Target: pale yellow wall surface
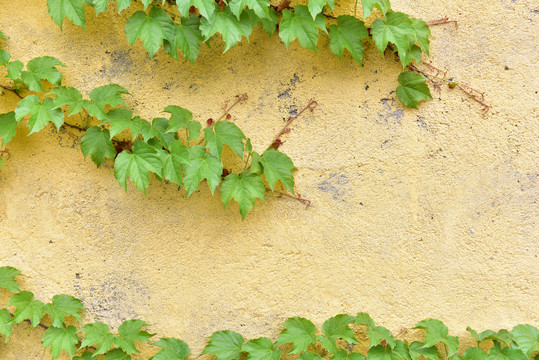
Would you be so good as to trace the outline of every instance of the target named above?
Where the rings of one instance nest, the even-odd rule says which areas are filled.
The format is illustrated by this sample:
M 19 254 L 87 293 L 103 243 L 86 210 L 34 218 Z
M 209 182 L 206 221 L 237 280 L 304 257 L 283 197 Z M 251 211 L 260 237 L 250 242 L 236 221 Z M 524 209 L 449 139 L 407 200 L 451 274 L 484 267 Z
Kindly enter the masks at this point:
M 430 60 L 456 79 L 486 92 L 487 101 L 494 108 L 484 117 L 479 106 L 457 90 L 443 89 L 417 110 L 405 109 L 393 94 L 401 68 L 392 58 L 383 59 L 374 47 L 367 47 L 363 69 L 346 54 L 341 62 L 330 52 L 326 37 L 320 37 L 318 54 L 292 43 L 288 51 L 277 36 L 270 38 L 257 28 L 249 40 L 223 54 L 224 45 L 219 38 L 203 49 L 194 66 L 182 59 L 178 63 L 161 50 L 151 61 L 138 41 L 132 49 L 124 35 L 125 19 L 135 8 L 118 18 L 113 8 L 96 18 L 94 11 L 87 10 L 87 32 L 65 21 L 63 33 L 47 15 L 46 0 L 0 0 L 0 28 L 8 38 L 3 47 L 23 63 L 36 56 L 53 55 L 66 64 L 63 83 L 87 93 L 97 86 L 115 82 L 131 91 L 125 100 L 135 113 L 147 118 L 159 117 L 169 103 L 189 108 L 200 121 L 219 115 L 222 102 L 246 91 L 250 99 L 233 110 L 233 121 L 252 139 L 256 151 L 265 148 L 293 109 L 300 108 L 312 97 L 320 104 L 314 112 L 298 118 L 282 149 L 296 164 L 296 191 L 313 202 L 307 209 L 298 202 L 269 194 L 242 222 L 235 203 L 224 210 L 219 196 L 211 196 L 206 183 L 188 199 L 177 187 L 153 181 L 145 198 L 130 182 L 127 193 L 116 182 L 110 162 L 98 169 L 89 158 L 84 159 L 72 130 L 58 134 L 51 127 L 28 137 L 22 130 L 8 146 L 10 155 L 0 173 L 0 264 L 18 267 L 25 275 L 21 288 L 31 290 L 41 301 L 49 301 L 54 294 L 65 293 L 80 298 L 88 310 L 86 321 L 103 321 L 116 328 L 125 319 L 139 318 L 151 323 L 150 332 L 184 339 L 198 355 L 212 332 L 227 329 L 241 332 L 247 339 L 265 336 L 275 339 L 286 317 L 305 316 L 320 326 L 325 319 L 340 313 L 368 312 L 379 323 L 396 332 L 430 316 L 445 321 L 453 335 L 464 335 L 466 326 L 497 329 L 527 323 L 539 326 L 538 135 L 538 6 L 533 0 L 455 0 L 391 1 L 394 9 L 428 21 L 445 16 L 459 21 L 458 29 L 451 25 L 434 26 Z M 40 345 L 41 330 L 20 324 L 7 346 L 0 344 L 0 360 L 49 358 Z M 0 97 L 0 114 L 14 109 L 18 99 L 9 93 Z M 353 13 L 353 2 L 341 2 L 334 13 Z

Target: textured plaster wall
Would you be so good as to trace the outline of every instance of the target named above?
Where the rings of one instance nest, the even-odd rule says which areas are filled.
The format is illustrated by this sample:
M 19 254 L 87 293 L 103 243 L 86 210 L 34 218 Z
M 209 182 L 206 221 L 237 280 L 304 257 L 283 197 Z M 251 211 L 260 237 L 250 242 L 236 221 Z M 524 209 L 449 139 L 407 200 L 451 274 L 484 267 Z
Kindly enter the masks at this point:
M 297 165 L 296 191 L 313 201 L 308 209 L 292 199 L 270 195 L 242 221 L 234 204 L 223 210 L 219 196 L 212 197 L 205 184 L 187 200 L 184 191 L 154 180 L 146 197 L 130 184 L 126 193 L 114 180 L 111 162 L 97 169 L 90 159 L 82 156 L 74 129 L 57 133 L 51 127 L 27 137 L 22 129 L 8 146 L 10 156 L 0 174 L 0 265 L 10 265 L 23 270 L 22 288 L 33 291 L 38 299 L 48 302 L 55 293 L 68 293 L 81 299 L 88 310 L 86 321 L 103 321 L 115 327 L 128 318 L 141 318 L 153 325 L 149 329 L 161 336 L 176 336 L 188 342 L 197 355 L 212 332 L 225 329 L 240 331 L 247 339 L 262 336 L 276 337 L 285 318 L 293 316 L 307 317 L 320 326 L 324 320 L 339 313 L 369 312 L 376 321 L 396 332 L 430 316 L 443 320 L 455 335 L 464 335 L 466 325 L 480 329 L 509 327 L 526 322 L 539 326 L 538 157 L 538 6 L 533 0 L 452 0 L 392 1 L 393 8 L 426 20 L 447 16 L 460 24 L 434 26 L 430 60 L 454 78 L 484 91 L 493 111 L 482 117 L 480 107 L 459 91 L 443 88 L 417 110 L 404 109 L 393 92 L 401 66 L 391 58 L 383 59 L 375 48 L 367 47 L 363 69 L 346 54 L 341 62 L 330 53 L 326 37 L 319 40 L 319 55 L 294 43 L 287 51 L 277 36 L 270 38 L 258 28 L 248 41 L 222 55 L 222 41 L 212 41 L 212 48 L 204 47 L 195 65 L 170 59 L 162 50 L 151 61 L 138 41 L 132 49 L 124 36 L 125 19 L 135 8 L 118 18 L 113 7 L 99 17 L 87 10 L 88 32 L 65 21 L 63 33 L 47 15 L 46 0 L 0 0 L 0 29 L 11 39 L 2 43 L 15 59 L 25 62 L 36 56 L 51 55 L 65 63 L 64 84 L 78 88 L 86 94 L 97 86 L 115 82 L 131 91 L 126 101 L 136 113 L 147 118 L 159 117 L 166 104 L 188 107 L 200 121 L 219 115 L 222 102 L 246 91 L 250 100 L 234 109 L 233 120 L 253 141 L 255 149 L 263 151 L 286 118 L 313 98 L 320 104 L 314 113 L 299 117 L 282 148 Z M 0 344 L 0 359 L 49 359 L 40 344 L 42 329 L 18 325 L 8 345 Z M 18 99 L 9 93 L 0 97 L 0 113 L 14 110 Z M 334 13 L 353 13 L 353 1 L 340 1 Z M 4 306 L 8 295 L 1 293 L 0 304 Z

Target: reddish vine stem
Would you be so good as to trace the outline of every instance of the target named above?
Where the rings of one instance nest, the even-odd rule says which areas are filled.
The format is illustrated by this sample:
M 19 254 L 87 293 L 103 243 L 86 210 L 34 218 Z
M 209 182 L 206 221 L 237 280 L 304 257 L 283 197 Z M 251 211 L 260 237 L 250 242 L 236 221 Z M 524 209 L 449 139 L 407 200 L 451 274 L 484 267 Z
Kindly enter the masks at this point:
M 229 114 L 230 110 L 236 106 L 239 103 L 248 99 L 248 97 L 247 93 L 243 93 L 245 94 L 237 95 L 236 96 L 237 100 L 231 105 L 227 109 L 228 101 L 225 101 L 223 105 L 223 108 L 224 112 L 221 116 L 217 121 L 223 120 L 222 119 L 222 118 Z
M 430 26 L 445 24 L 450 23 L 454 23 L 456 28 L 458 28 L 458 22 L 455 20 L 449 20 L 449 19 L 446 15 L 445 17 L 427 22 L 427 25 Z
M 284 197 L 282 196 L 288 197 L 292 199 L 294 199 L 298 201 L 302 204 L 306 206 L 306 208 L 310 207 L 311 206 L 311 202 L 309 199 L 302 197 L 298 192 L 296 196 L 286 193 L 282 192 L 277 195 L 280 197 Z
M 318 104 L 314 99 L 310 99 L 308 104 L 298 113 L 294 116 L 290 116 L 287 121 L 283 127 L 274 138 L 271 143 L 268 147 L 267 149 L 273 148 L 277 149 L 282 143 L 281 139 L 280 138 L 283 134 L 291 132 L 290 131 L 289 127 L 293 122 L 293 121 L 299 117 L 304 111 L 309 110 L 312 112 L 316 107 Z

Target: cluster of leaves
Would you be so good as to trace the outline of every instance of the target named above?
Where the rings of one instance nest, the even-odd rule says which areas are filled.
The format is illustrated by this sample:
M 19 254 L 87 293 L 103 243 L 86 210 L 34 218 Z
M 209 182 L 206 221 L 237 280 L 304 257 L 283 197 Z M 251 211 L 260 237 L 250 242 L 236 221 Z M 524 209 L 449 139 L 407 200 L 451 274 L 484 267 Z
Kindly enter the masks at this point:
M 447 326 L 438 319 L 426 319 L 416 324 L 415 328 L 424 330 L 424 341 L 409 341 L 397 339 L 387 328 L 377 325 L 367 313 L 359 313 L 355 316 L 340 314 L 325 321 L 320 332 L 309 319 L 298 317 L 290 318 L 283 323 L 284 328 L 275 342 L 266 337 L 246 341 L 241 334 L 230 330 L 218 331 L 211 335 L 203 353 L 212 354 L 216 360 L 277 360 L 295 355 L 299 360 L 439 360 L 520 360 L 539 359 L 539 329 L 527 324 L 517 325 L 510 331 L 503 329 L 497 332 L 489 330 L 478 333 L 470 327 L 466 328 L 477 341 L 477 346 L 466 349 L 461 355 L 457 353 L 459 346 L 459 337 L 449 335 Z M 50 303 L 45 304 L 35 299 L 32 292 L 21 291 L 15 277 L 21 272 L 13 267 L 0 267 L 0 287 L 14 293 L 9 300 L 7 307 L 0 309 L 0 336 L 4 335 L 6 343 L 11 334 L 13 325 L 27 320 L 34 327 L 39 325 L 46 329 L 43 336 L 43 347 L 49 347 L 52 358 L 57 359 L 63 351 L 73 360 L 89 360 L 104 354 L 104 360 L 130 360 L 132 354 L 138 353 L 136 343 L 148 343 L 155 335 L 142 329 L 149 324 L 141 320 L 128 320 L 120 325 L 116 334 L 112 333 L 108 325 L 99 322 L 82 325 L 80 313 L 85 311 L 80 300 L 68 295 L 55 295 Z M 191 353 L 188 344 L 176 338 L 161 338 L 150 344 L 158 352 L 149 360 L 183 360 Z M 358 339 L 368 338 L 368 343 L 361 352 Z M 50 325 L 41 324 L 42 320 Z
M 293 163 L 287 155 L 270 146 L 261 154 L 253 150 L 250 139 L 246 137 L 239 127 L 233 123 L 227 109 L 217 121 L 209 121 L 203 130 L 201 123 L 193 120 L 192 112 L 172 104 L 163 110 L 170 116 L 154 118 L 151 122 L 134 115 L 121 97 L 129 92 L 119 85 L 111 84 L 95 88 L 89 94 L 89 99 L 85 99 L 77 89 L 61 85 L 62 76 L 57 67 L 64 66 L 57 58 L 46 56 L 32 59 L 25 65 L 19 61 L 11 61 L 10 54 L 0 48 L 0 66 L 7 66 L 7 77 L 11 79 L 17 92 L 26 87 L 32 94 L 22 98 L 15 110 L 4 114 L 0 114 L 0 139 L 3 147 L 12 140 L 20 123 L 25 120 L 30 134 L 40 131 L 51 122 L 58 130 L 64 123 L 65 116 L 79 115 L 87 125 L 80 146 L 84 156 L 90 156 L 98 167 L 108 158 L 114 161 L 114 174 L 121 186 L 127 189 L 127 178 L 131 180 L 138 189 L 145 193 L 150 181 L 150 172 L 158 179 L 169 181 L 185 189 L 187 196 L 198 190 L 200 183 L 206 180 L 212 195 L 219 185 L 222 201 L 225 207 L 232 198 L 237 202 L 243 220 L 258 198 L 263 202 L 267 185 L 273 192 L 279 180 L 289 192 L 294 193 Z M 243 169 L 237 173 L 225 171 L 221 156 L 226 145 L 244 161 Z M 52 87 L 49 92 L 45 92 L 42 81 L 48 81 Z M 236 103 L 246 99 L 246 95 L 238 96 Z M 126 142 L 117 137 L 130 135 Z
M 324 16 L 324 8 L 334 9 L 334 0 L 310 0 L 307 5 L 297 5 L 293 8 L 288 7 L 289 1 L 285 0 L 280 6 L 272 6 L 268 0 L 178 0 L 174 6 L 165 1 L 142 0 L 144 11 L 140 10 L 133 13 L 127 21 L 125 29 L 128 42 L 133 45 L 139 38 L 151 58 L 163 46 L 170 56 L 177 59 L 179 50 L 192 64 L 198 56 L 202 43 L 209 43 L 212 37 L 219 33 L 225 43 L 225 51 L 236 45 L 244 37 L 249 37 L 254 27 L 261 25 L 270 36 L 278 30 L 279 36 L 286 46 L 297 39 L 302 47 L 316 51 L 320 32 L 329 37 L 329 46 L 332 52 L 341 58 L 345 49 L 361 66 L 363 62 L 364 41 L 372 41 L 383 56 L 387 49 L 396 53 L 404 69 L 407 65 L 420 60 L 423 53 L 429 54 L 430 27 L 423 21 L 392 10 L 389 0 L 361 0 L 364 18 L 370 15 L 375 8 L 379 10 L 383 18 L 376 19 L 368 29 L 363 21 L 351 15 Z M 78 26 L 86 27 L 84 4 L 92 6 L 98 14 L 105 11 L 109 0 L 48 0 L 49 15 L 61 28 L 66 17 Z M 397 97 L 408 107 L 417 108 L 418 101 L 432 98 L 424 77 L 417 73 L 403 72 L 398 79 L 400 84 L 397 89 Z M 118 13 L 131 6 L 131 0 L 117 0 Z

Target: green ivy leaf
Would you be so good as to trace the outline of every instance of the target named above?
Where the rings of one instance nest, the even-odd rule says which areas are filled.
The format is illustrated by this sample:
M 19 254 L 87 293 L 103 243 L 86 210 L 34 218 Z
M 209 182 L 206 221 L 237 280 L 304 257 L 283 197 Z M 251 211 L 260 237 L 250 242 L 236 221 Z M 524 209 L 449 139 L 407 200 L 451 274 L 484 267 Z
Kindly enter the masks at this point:
M 403 67 L 407 64 L 405 62 L 407 54 L 414 42 L 409 39 L 415 35 L 415 30 L 409 17 L 409 15 L 399 12 L 388 12 L 385 20 L 379 19 L 375 20 L 372 25 L 371 28 L 372 37 L 378 50 L 383 54 L 386 49 L 389 42 L 392 42 L 396 46 L 401 63 Z
M 200 30 L 200 20 L 195 14 L 189 14 L 189 17 L 181 17 L 181 24 L 175 24 L 175 37 L 171 40 L 164 40 L 165 49 L 170 56 L 177 59 L 177 49 L 179 47 L 185 57 L 193 64 L 195 60 L 198 56 L 200 51 L 200 42 L 204 39 Z
M 44 311 L 49 314 L 51 318 L 52 326 L 59 328 L 63 327 L 65 317 L 72 316 L 80 322 L 81 322 L 81 318 L 78 310 L 84 312 L 84 308 L 80 300 L 68 295 L 59 294 L 53 297 L 51 304 L 45 304 Z
M 169 149 L 170 145 L 175 139 L 174 133 L 167 132 L 167 128 L 169 128 L 169 120 L 165 118 L 154 118 L 151 125 L 146 121 L 142 121 L 141 133 L 144 139 L 147 143 L 150 138 L 155 138 L 167 149 Z
M 406 64 L 410 64 L 414 59 L 418 64 L 420 62 L 422 55 L 422 51 L 420 47 L 414 44 L 413 44 L 408 52 L 407 51 L 404 60 L 405 65 Z
M 207 41 L 218 32 L 222 35 L 222 38 L 226 45 L 224 52 L 228 51 L 233 46 L 240 42 L 243 36 L 249 38 L 253 28 L 258 24 L 259 20 L 252 12 L 247 10 L 242 12 L 239 21 L 231 11 L 229 7 L 225 7 L 224 11 L 217 11 L 211 20 L 211 21 L 205 18 L 201 19 L 200 29 L 205 41 Z M 217 7 L 217 4 L 213 4 Z
M 262 338 L 254 339 L 249 341 L 243 345 L 242 350 L 243 351 L 248 353 L 246 360 L 279 360 L 281 356 L 281 350 L 274 347 L 272 340 L 266 337 L 260 337 Z
M 231 0 L 228 5 L 230 8 L 231 12 L 235 15 L 238 20 L 240 20 L 240 16 L 245 7 L 247 7 L 252 10 L 259 18 L 264 19 L 262 18 L 270 19 L 269 8 L 270 10 L 270 2 L 267 0 Z M 324 2 L 327 0 L 323 0 Z
M 503 343 L 503 344 L 508 345 L 510 344 L 512 340 L 510 336 L 510 332 L 505 329 L 500 329 L 497 333 L 493 333 L 486 337 L 485 340 L 491 340 Z
M 82 355 L 83 356 L 76 356 L 72 359 L 75 360 L 96 360 L 93 358 L 93 354 L 89 351 L 85 351 Z
M 162 349 L 153 357 L 149 360 L 183 360 L 190 354 L 190 350 L 188 346 L 184 341 L 174 338 L 161 338 L 160 340 L 152 344 L 154 346 L 158 346 Z
M 204 129 L 205 139 L 205 144 L 211 154 L 217 158 L 220 159 L 222 153 L 223 145 L 227 145 L 243 159 L 243 152 L 244 148 L 243 141 L 246 138 L 242 131 L 235 124 L 225 121 L 219 121 L 215 124 L 214 129 L 208 127 Z
M 332 357 L 330 357 L 330 360 L 365 360 L 366 358 L 363 354 L 355 352 L 348 353 L 347 351 L 342 349 L 338 349 Z
M 18 60 L 10 62 L 7 66 L 7 70 L 8 74 L 7 77 L 13 80 L 16 80 L 21 77 L 22 73 L 22 69 L 24 68 L 24 65 L 21 61 Z
M 466 329 L 474 338 L 478 342 L 484 342 L 486 338 L 492 335 L 493 335 L 497 334 L 493 331 L 491 330 L 486 330 L 482 332 L 479 334 L 473 329 L 471 327 L 467 327 Z
M 13 295 L 9 300 L 8 305 L 16 306 L 16 310 L 13 317 L 12 322 L 13 323 L 17 324 L 22 322 L 26 319 L 31 319 L 32 327 L 36 327 L 40 322 L 44 315 L 44 306 L 42 302 L 34 299 L 34 294 L 28 291 L 23 291 Z
M 317 338 L 321 341 L 321 345 L 331 353 L 335 353 L 338 349 L 336 343 L 338 339 L 343 339 L 350 343 L 358 343 L 354 336 L 354 332 L 349 326 L 350 323 L 354 322 L 355 318 L 352 316 L 344 314 L 340 314 L 325 321 L 322 327 L 323 335 L 319 335 Z
M 136 319 L 134 320 L 128 320 L 122 323 L 118 329 L 119 336 L 116 336 L 114 342 L 115 346 L 120 348 L 128 353 L 134 353 L 138 352 L 135 346 L 135 341 L 147 342 L 147 341 L 156 334 L 151 334 L 146 331 L 142 331 L 140 327 L 148 325 L 147 323 L 141 320 Z
M 82 110 L 82 96 L 80 92 L 76 89 L 72 87 L 66 87 L 60 86 L 52 89 L 50 93 L 56 95 L 53 101 L 54 105 L 53 109 L 57 109 L 62 107 L 66 105 L 70 107 L 70 111 L 68 117 L 79 112 Z
M 99 15 L 98 14 L 106 11 L 106 9 L 109 0 L 85 0 L 86 2 L 90 2 L 90 5 L 95 8 L 96 12 L 96 15 Z
M 426 330 L 425 337 L 425 344 L 422 346 L 425 348 L 430 347 L 440 342 L 446 344 L 448 348 L 448 352 L 447 356 L 450 357 L 455 354 L 458 349 L 459 343 L 458 338 L 453 336 L 448 336 L 448 329 L 446 325 L 441 321 L 436 319 L 426 319 L 416 324 L 416 328 L 424 329 Z
M 294 191 L 294 182 L 293 171 L 295 168 L 290 158 L 285 154 L 277 150 L 269 149 L 264 152 L 262 156 L 255 152 L 253 152 L 253 159 L 251 165 L 251 172 L 264 173 L 266 180 L 272 191 L 273 191 L 276 184 L 279 179 L 287 190 L 288 189 L 293 195 Z
M 399 75 L 398 81 L 401 85 L 397 87 L 396 92 L 397 96 L 402 103 L 406 106 L 412 108 L 417 108 L 417 103 L 422 100 L 431 99 L 433 98 L 428 87 L 426 83 L 426 78 L 419 74 L 408 72 L 404 72 Z
M 329 45 L 333 53 L 337 55 L 340 60 L 344 51 L 346 48 L 355 60 L 362 66 L 364 48 L 362 39 L 369 37 L 367 29 L 362 21 L 354 17 L 347 15 L 340 15 L 337 20 L 338 25 L 330 25 L 329 39 Z
M 319 13 L 314 20 L 311 16 L 307 7 L 303 5 L 296 5 L 293 13 L 287 9 L 283 10 L 283 15 L 279 27 L 279 35 L 287 48 L 293 40 L 298 39 L 301 46 L 318 52 L 316 46 L 317 45 L 319 29 L 327 33 L 324 16 Z
M 81 140 L 81 150 L 85 157 L 89 155 L 98 168 L 103 162 L 105 157 L 113 160 L 117 153 L 113 144 L 112 143 L 109 131 L 106 129 L 102 129 L 97 126 L 93 126 L 86 131 Z
M 380 326 L 375 326 L 367 329 L 367 334 L 370 340 L 369 348 L 380 344 L 384 340 L 386 341 L 387 345 L 393 349 L 396 345 L 396 341 L 394 337 L 388 329 L 384 327 Z
M 131 360 L 131 356 L 119 349 L 114 349 L 110 351 L 105 355 L 104 360 Z
M 120 13 L 124 10 L 131 6 L 131 4 L 132 0 L 116 0 L 118 8 L 118 13 Z
M 83 6 L 83 2 L 79 0 L 47 0 L 48 12 L 49 15 L 56 24 L 62 29 L 63 22 L 66 16 L 70 20 L 76 25 L 81 26 L 86 30 L 85 16 L 85 12 Z
M 91 116 L 95 117 L 100 120 L 106 120 L 105 106 L 110 105 L 108 106 L 114 107 L 120 105 L 126 106 L 121 94 L 128 94 L 128 91 L 124 88 L 116 84 L 103 85 L 92 90 L 89 95 L 92 101 L 84 100 L 82 102 L 83 106 Z
M 371 14 L 371 13 L 374 8 L 375 7 L 381 11 L 384 16 L 391 8 L 390 1 L 388 0 L 361 0 L 363 11 L 363 15 L 364 19 Z
M 141 131 L 142 125 L 142 120 L 138 117 L 133 118 L 133 114 L 131 110 L 123 108 L 117 108 L 107 112 L 106 118 L 101 124 L 109 123 L 111 124 L 110 129 L 110 139 L 128 128 L 131 132 L 133 142 Z
M 487 356 L 486 352 L 478 348 L 473 347 L 468 349 L 463 353 L 463 356 L 458 360 L 485 360 Z M 454 355 L 451 359 L 453 360 L 458 355 Z
M 154 148 L 142 141 L 134 141 L 132 148 L 132 152 L 126 151 L 122 151 L 116 158 L 114 170 L 114 175 L 122 187 L 126 190 L 126 181 L 128 176 L 133 182 L 137 189 L 141 190 L 146 195 L 146 189 L 150 183 L 149 172 L 152 171 L 161 177 L 161 161 Z
M 62 75 L 56 66 L 61 66 L 65 67 L 65 65 L 55 58 L 48 56 L 34 58 L 27 63 L 27 71 L 22 71 L 22 79 L 28 86 L 31 91 L 38 92 L 43 92 L 44 90 L 41 81 L 43 79 L 48 81 L 54 85 L 59 85 L 62 79 Z
M 395 348 L 387 347 L 380 345 L 370 348 L 368 351 L 367 359 L 371 360 L 411 360 L 409 354 L 408 349 L 405 343 L 397 339 Z
M 415 31 L 415 37 L 417 41 L 420 45 L 423 51 L 427 55 L 429 55 L 430 43 L 429 38 L 431 34 L 430 29 L 427 23 L 422 20 L 414 18 L 410 18 L 413 27 Z
M 178 106 L 172 105 L 168 105 L 163 111 L 171 114 L 169 121 L 169 125 L 166 130 L 167 133 L 176 133 L 179 129 L 187 127 L 193 116 L 191 112 L 184 108 Z M 200 134 L 197 134 L 196 138 Z
M 359 312 L 361 313 L 358 313 L 355 319 L 355 324 L 358 325 L 365 325 L 369 328 L 373 328 L 375 327 L 375 323 L 373 319 L 371 318 L 369 314 L 363 312 Z
M 0 49 L 0 66 L 7 66 L 11 57 L 11 56 L 7 51 Z
M 216 11 L 215 5 L 215 1 L 211 0 L 184 0 L 176 2 L 178 10 L 183 17 L 188 16 L 190 7 L 193 6 L 198 9 L 202 17 L 208 20 L 212 20 L 213 16 Z
M 50 122 L 54 124 L 58 131 L 64 122 L 64 115 L 61 109 L 53 109 L 54 105 L 52 99 L 48 98 L 44 99 L 42 103 L 36 95 L 30 95 L 21 100 L 15 110 L 15 114 L 16 120 L 20 122 L 24 117 L 30 114 L 30 117 L 28 121 L 28 125 L 31 130 L 29 134 L 40 131 Z
M 494 346 L 489 350 L 489 354 L 486 358 L 486 360 L 530 360 L 519 348 L 506 347 L 502 349 L 496 346 Z
M 516 342 L 520 350 L 529 358 L 530 358 L 535 351 L 539 351 L 539 330 L 536 328 L 528 324 L 521 324 L 514 327 L 510 334 L 511 339 Z
M 182 167 L 189 163 L 189 153 L 186 146 L 183 145 L 180 140 L 175 140 L 170 147 L 169 152 L 164 151 L 160 152 L 163 170 L 162 172 L 163 178 L 164 178 L 180 186 L 182 185 L 183 179 Z
M 255 202 L 256 198 L 260 198 L 263 202 L 265 193 L 265 186 L 259 174 L 251 174 L 246 170 L 239 174 L 230 174 L 226 177 L 221 186 L 221 197 L 225 208 L 230 200 L 233 198 L 239 205 L 241 215 L 243 220 L 248 212 L 251 210 Z
M 62 325 L 60 328 L 56 327 L 49 327 L 44 333 L 42 342 L 44 348 L 50 346 L 50 352 L 53 360 L 59 357 L 61 352 L 64 351 L 72 358 L 76 350 L 76 345 L 78 344 L 79 340 L 76 334 L 77 331 L 75 327 L 71 325 L 66 328 Z
M 335 4 L 334 0 L 309 0 L 308 5 L 308 9 L 311 15 L 313 20 L 315 20 L 318 14 L 322 13 L 323 7 L 327 5 L 333 10 L 335 6 Z
M 316 327 L 310 320 L 299 317 L 294 317 L 287 320 L 282 324 L 286 327 L 281 331 L 275 344 L 293 343 L 293 348 L 291 353 L 301 353 L 307 350 L 308 347 L 316 342 Z
M 0 334 L 1 334 L 5 336 L 5 343 L 7 343 L 8 339 L 12 332 L 11 317 L 9 312 L 7 309 L 3 308 L 4 309 L 0 309 Z
M 421 355 L 426 359 L 431 360 L 438 360 L 442 357 L 438 350 L 435 346 L 423 347 L 424 344 L 416 341 L 415 341 L 410 344 L 409 349 L 409 353 L 412 360 L 418 360 Z
M 173 21 L 167 13 L 163 9 L 156 7 L 152 7 L 150 10 L 148 15 L 142 11 L 138 11 L 131 16 L 128 20 L 125 27 L 126 35 L 129 43 L 133 45 L 137 38 L 140 38 L 146 50 L 152 59 L 165 40 L 173 42 L 175 38 L 175 26 Z
M 274 9 L 273 8 L 269 8 L 269 18 L 261 18 L 262 27 L 270 37 L 272 36 L 276 29 L 276 26 L 278 22 L 278 18 L 276 13 Z
M 110 329 L 109 326 L 101 322 L 97 322 L 95 323 L 87 324 L 80 330 L 86 333 L 85 337 L 82 340 L 81 344 L 81 348 L 89 346 L 96 345 L 96 351 L 93 355 L 103 354 L 107 352 L 111 347 L 114 341 L 115 337 L 114 335 L 110 333 Z
M 19 123 L 15 117 L 15 112 L 12 111 L 5 114 L 0 114 L 0 138 L 2 141 L 2 146 L 4 146 L 11 141 L 16 133 L 16 130 Z M 0 287 L 2 287 L 2 269 L 5 267 L 0 267 Z M 11 268 L 16 271 L 18 270 Z M 11 291 L 14 292 L 19 290 Z
M 190 162 L 184 167 L 184 179 L 183 177 L 184 186 L 187 192 L 187 198 L 195 191 L 198 190 L 200 182 L 207 179 L 212 195 L 214 192 L 216 187 L 221 181 L 222 170 L 223 166 L 220 160 L 210 154 L 207 154 L 205 148 L 201 146 L 195 146 L 193 147 L 189 147 Z
M 216 356 L 216 360 L 226 360 L 239 359 L 241 353 L 241 349 L 244 342 L 242 335 L 236 332 L 228 330 L 223 331 L 218 331 L 213 333 L 208 344 L 207 344 L 202 353 L 210 353 Z

